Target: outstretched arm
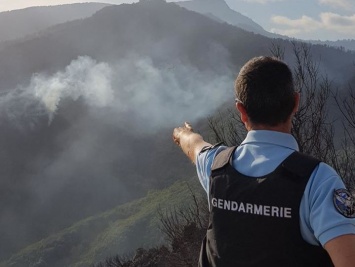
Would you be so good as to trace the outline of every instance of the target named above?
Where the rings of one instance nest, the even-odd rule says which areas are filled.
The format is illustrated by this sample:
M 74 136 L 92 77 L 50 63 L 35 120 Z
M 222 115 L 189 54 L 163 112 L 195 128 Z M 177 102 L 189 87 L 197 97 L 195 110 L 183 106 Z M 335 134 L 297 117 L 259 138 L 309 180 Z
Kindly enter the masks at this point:
M 176 144 L 180 146 L 182 150 L 191 161 L 195 164 L 196 164 L 196 158 L 199 152 L 206 146 L 211 146 L 211 144 L 207 142 L 204 141 L 202 136 L 199 134 L 194 132 L 191 125 L 189 123 L 185 122 L 184 126 L 175 128 L 173 132 L 173 140 Z

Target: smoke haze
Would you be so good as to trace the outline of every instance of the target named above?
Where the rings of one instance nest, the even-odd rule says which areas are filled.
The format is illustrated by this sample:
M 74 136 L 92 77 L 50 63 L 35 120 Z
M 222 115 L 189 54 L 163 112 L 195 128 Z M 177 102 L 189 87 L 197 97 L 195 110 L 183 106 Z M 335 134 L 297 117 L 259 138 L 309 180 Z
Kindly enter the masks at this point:
M 167 66 L 163 70 L 156 67 L 149 58 L 144 59 L 132 56 L 112 65 L 102 62 L 97 62 L 86 55 L 71 62 L 64 70 L 50 76 L 43 74 L 34 74 L 27 88 L 18 88 L 0 97 L 0 101 L 3 112 L 13 123 L 17 124 L 17 120 L 24 117 L 35 120 L 36 116 L 47 114 L 50 123 L 58 110 L 58 107 L 63 100 L 82 101 L 88 106 L 94 109 L 107 109 L 109 121 L 114 121 L 116 116 L 127 113 L 139 123 L 130 122 L 137 126 L 144 123 L 144 129 L 150 132 L 155 128 L 170 127 L 187 119 L 194 121 L 208 115 L 222 103 L 233 96 L 233 84 L 231 76 L 218 76 L 208 71 L 200 71 L 190 66 L 185 66 L 178 62 L 176 64 Z
M 149 152 L 160 146 L 172 146 L 170 138 L 172 127 L 182 124 L 186 120 L 194 122 L 209 115 L 233 94 L 232 80 L 231 76 L 221 76 L 176 62 L 170 65 L 156 66 L 151 59 L 131 55 L 114 63 L 98 62 L 89 56 L 81 56 L 74 60 L 63 70 L 50 75 L 42 73 L 34 74 L 27 86 L 20 86 L 1 95 L 1 125 L 7 129 L 12 129 L 7 137 L 7 145 L 3 148 L 2 153 L 14 152 L 2 156 L 10 164 L 16 164 L 23 167 L 11 180 L 3 181 L 9 190 L 5 194 L 8 203 L 2 205 L 3 214 L 0 223 L 4 238 L 9 244 L 6 249 L 17 246 L 11 242 L 31 240 L 36 237 L 40 237 L 58 227 L 66 227 L 77 216 L 89 216 L 100 210 L 108 208 L 127 199 L 143 194 L 151 174 L 157 181 L 162 180 L 154 173 L 156 168 L 151 161 L 141 158 L 137 167 L 137 156 L 144 151 Z M 154 134 L 162 134 L 154 142 L 148 141 Z
M 253 56 L 268 55 L 273 41 L 263 36 L 251 33 L 164 1 L 141 1 L 137 4 L 105 7 L 89 18 L 76 20 L 55 26 L 43 32 L 12 43 L 0 45 L 0 211 L 0 262 L 26 246 L 71 225 L 79 220 L 112 208 L 118 205 L 146 195 L 149 190 L 163 188 L 182 178 L 193 177 L 196 173 L 194 167 L 175 146 L 171 139 L 172 129 L 187 120 L 194 125 L 207 125 L 204 120 L 222 106 L 234 108 L 233 80 L 240 66 Z M 324 64 L 338 80 L 348 82 L 353 73 L 354 55 L 317 45 L 315 57 L 321 54 Z M 59 248 L 41 247 L 32 256 L 39 262 L 42 252 L 48 256 L 48 266 L 69 266 L 61 263 L 59 259 L 68 259 L 68 250 L 78 253 L 69 236 L 64 250 L 56 242 L 52 243 Z M 292 42 L 277 40 L 276 44 L 285 49 L 285 59 L 294 62 Z M 77 246 L 85 248 L 78 236 Z M 19 254 L 19 262 L 24 261 L 23 254 Z

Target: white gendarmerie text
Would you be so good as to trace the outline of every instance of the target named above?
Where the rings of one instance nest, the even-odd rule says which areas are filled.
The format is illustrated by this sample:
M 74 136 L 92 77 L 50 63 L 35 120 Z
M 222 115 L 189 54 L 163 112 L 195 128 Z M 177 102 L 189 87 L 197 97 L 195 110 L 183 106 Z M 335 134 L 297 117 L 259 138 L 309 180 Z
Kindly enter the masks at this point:
M 264 205 L 248 203 L 239 202 L 221 199 L 216 198 L 212 198 L 211 203 L 213 207 L 220 209 L 232 211 L 242 213 L 246 213 L 264 216 L 276 217 L 285 218 L 292 218 L 292 209 L 288 207 L 283 207 Z

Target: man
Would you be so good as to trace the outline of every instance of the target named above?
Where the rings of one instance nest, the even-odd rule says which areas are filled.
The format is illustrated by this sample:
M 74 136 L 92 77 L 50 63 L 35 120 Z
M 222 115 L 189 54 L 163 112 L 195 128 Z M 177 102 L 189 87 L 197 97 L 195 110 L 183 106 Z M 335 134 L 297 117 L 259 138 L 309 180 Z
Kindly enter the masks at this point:
M 245 267 L 250 266 L 264 267 L 285 266 L 318 266 L 355 267 L 355 217 L 353 196 L 347 191 L 340 177 L 330 166 L 298 152 L 298 145 L 291 133 L 292 119 L 298 108 L 300 96 L 294 89 L 292 73 L 286 64 L 274 58 L 266 57 L 258 57 L 252 59 L 244 65 L 235 81 L 236 107 L 248 132 L 246 139 L 237 148 L 228 148 L 224 146 L 214 146 L 203 140 L 202 136 L 194 132 L 189 123 L 174 129 L 173 139 L 197 167 L 197 172 L 201 183 L 208 195 L 210 210 L 209 226 L 201 250 L 199 266 Z

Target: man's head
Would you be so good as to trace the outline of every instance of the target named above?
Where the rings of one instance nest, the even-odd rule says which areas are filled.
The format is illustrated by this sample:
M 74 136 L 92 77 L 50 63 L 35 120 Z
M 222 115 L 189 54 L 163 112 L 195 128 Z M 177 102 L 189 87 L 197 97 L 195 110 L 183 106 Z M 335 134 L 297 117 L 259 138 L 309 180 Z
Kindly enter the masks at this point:
M 297 104 L 297 100 L 296 93 L 294 89 L 292 73 L 288 66 L 278 59 L 270 57 L 256 57 L 247 62 L 242 68 L 235 82 L 235 89 L 237 101 L 243 106 L 251 124 L 258 125 L 276 126 L 288 121 L 291 115 L 294 111 Z

